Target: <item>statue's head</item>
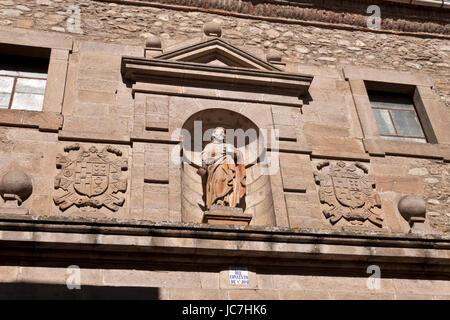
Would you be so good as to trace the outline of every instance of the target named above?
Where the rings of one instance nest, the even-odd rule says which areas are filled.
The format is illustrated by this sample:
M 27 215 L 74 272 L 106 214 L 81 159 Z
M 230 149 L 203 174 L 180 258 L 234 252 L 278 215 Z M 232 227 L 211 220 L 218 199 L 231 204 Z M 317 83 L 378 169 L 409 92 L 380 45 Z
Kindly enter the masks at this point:
M 225 138 L 225 129 L 222 127 L 216 127 L 213 132 L 212 135 L 213 139 L 217 141 L 223 142 Z

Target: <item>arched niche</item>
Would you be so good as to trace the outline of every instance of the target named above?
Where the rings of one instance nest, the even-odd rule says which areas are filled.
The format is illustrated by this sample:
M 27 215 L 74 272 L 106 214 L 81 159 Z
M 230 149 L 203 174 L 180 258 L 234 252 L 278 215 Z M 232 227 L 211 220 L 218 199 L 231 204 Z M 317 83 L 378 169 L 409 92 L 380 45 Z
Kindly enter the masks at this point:
M 222 127 L 227 129 L 227 142 L 232 143 L 243 154 L 247 177 L 246 196 L 240 204 L 246 214 L 252 214 L 250 225 L 275 225 L 275 219 L 272 193 L 269 175 L 265 174 L 261 169 L 263 165 L 260 160 L 264 151 L 264 137 L 260 134 L 259 129 L 255 123 L 241 114 L 230 110 L 213 108 L 200 111 L 190 116 L 184 123 L 182 129 L 182 135 L 183 139 L 181 155 L 183 160 L 181 168 L 182 198 L 182 218 L 184 222 L 194 222 L 199 223 L 203 222 L 203 215 L 205 211 L 205 180 L 196 172 L 201 165 L 201 153 L 203 149 L 211 140 L 210 134 L 215 127 Z

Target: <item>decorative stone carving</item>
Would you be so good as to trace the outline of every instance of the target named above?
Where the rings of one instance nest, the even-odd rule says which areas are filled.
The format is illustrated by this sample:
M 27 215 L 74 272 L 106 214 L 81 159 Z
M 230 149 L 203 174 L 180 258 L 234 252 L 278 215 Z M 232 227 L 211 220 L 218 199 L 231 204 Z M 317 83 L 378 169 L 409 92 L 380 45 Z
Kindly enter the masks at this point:
M 271 63 L 280 63 L 282 60 L 282 56 L 281 52 L 280 52 L 276 50 L 270 50 L 267 54 L 266 56 L 266 60 Z
M 161 47 L 162 47 L 160 38 L 154 35 L 152 35 L 146 39 L 145 43 L 145 47 L 148 48 L 152 48 L 161 49 Z
M 61 189 L 65 191 L 63 195 L 54 197 L 55 204 L 59 206 L 61 210 L 65 210 L 75 204 L 78 207 L 87 207 L 100 208 L 104 206 L 116 212 L 126 199 L 117 195 L 118 192 L 125 192 L 127 188 L 127 179 L 122 177 L 122 170 L 128 170 L 128 165 L 127 160 L 121 158 L 123 152 L 111 146 L 107 146 L 99 152 L 97 148 L 93 146 L 86 150 L 78 144 L 65 147 L 64 151 L 69 153 L 73 150 L 73 156 L 57 154 L 57 166 L 62 171 L 55 177 L 55 189 Z
M 3 177 L 0 181 L 0 193 L 2 197 L 5 201 L 5 205 L 0 208 L 0 213 L 11 213 L 28 214 L 28 209 L 18 207 L 32 194 L 32 181 L 30 177 L 25 173 L 21 171 L 11 171 L 6 174 Z
M 368 174 L 368 169 L 363 165 L 359 163 L 349 164 L 340 161 L 335 164 L 326 161 L 317 165 L 318 171 L 314 172 L 316 182 L 320 184 L 319 198 L 321 202 L 327 204 L 329 207 L 322 210 L 326 218 L 330 218 L 330 223 L 335 224 L 343 217 L 352 224 L 361 224 L 367 220 L 379 227 L 382 227 L 383 218 L 376 212 L 372 209 L 376 207 L 381 208 L 381 200 L 374 188 L 375 185 L 374 178 Z M 329 166 L 327 173 L 322 169 Z
M 213 21 L 207 23 L 205 23 L 203 28 L 205 35 L 210 36 L 221 37 L 222 31 L 221 26 L 220 24 Z
M 144 52 L 146 58 L 151 58 L 161 54 L 163 52 L 162 47 L 161 39 L 154 35 L 151 35 L 146 39 L 145 44 L 145 48 Z
M 213 141 L 206 145 L 202 153 L 202 167 L 197 171 L 206 181 L 205 185 L 206 201 L 205 201 L 207 212 L 216 213 L 216 215 L 234 217 L 229 219 L 231 221 L 235 220 L 236 215 L 243 214 L 243 209 L 239 207 L 241 201 L 246 193 L 246 174 L 242 156 L 239 150 L 232 145 L 225 142 L 225 129 L 221 127 L 216 127 L 212 135 Z M 207 215 L 204 220 L 208 220 Z
M 410 233 L 428 233 L 432 230 L 425 225 L 426 215 L 426 205 L 425 201 L 421 198 L 417 196 L 413 195 L 408 195 L 403 197 L 402 197 L 398 203 L 398 209 L 403 218 L 409 223 L 410 227 Z

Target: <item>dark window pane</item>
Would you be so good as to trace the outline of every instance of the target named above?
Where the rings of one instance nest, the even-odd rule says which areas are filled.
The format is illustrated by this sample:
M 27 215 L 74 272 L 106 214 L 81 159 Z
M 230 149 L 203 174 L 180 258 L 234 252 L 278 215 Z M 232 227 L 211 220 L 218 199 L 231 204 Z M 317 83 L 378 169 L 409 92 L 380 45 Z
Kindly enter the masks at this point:
M 395 127 L 399 136 L 407 136 L 420 137 L 424 137 L 424 135 L 419 121 L 415 112 L 413 111 L 391 110 L 391 113 Z
M 376 121 L 380 134 L 385 135 L 394 135 L 396 134 L 394 129 L 390 118 L 388 110 L 374 109 L 373 110 Z
M 394 108 L 409 109 L 414 110 L 414 107 L 412 99 L 409 95 L 401 94 L 384 93 L 375 91 L 371 91 L 367 94 L 369 94 L 369 98 L 373 107 L 384 108 Z
M 32 74 L 48 74 L 48 69 L 49 59 L 30 57 L 10 55 L 6 55 L 0 54 L 0 73 L 12 73 L 17 76 L 19 72 L 27 73 L 29 77 Z

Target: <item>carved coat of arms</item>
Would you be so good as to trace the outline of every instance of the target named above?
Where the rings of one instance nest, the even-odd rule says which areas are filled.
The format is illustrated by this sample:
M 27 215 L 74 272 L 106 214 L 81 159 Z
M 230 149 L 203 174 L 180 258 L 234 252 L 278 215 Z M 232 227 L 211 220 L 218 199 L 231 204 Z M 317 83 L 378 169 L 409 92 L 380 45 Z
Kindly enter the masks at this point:
M 361 224 L 365 221 L 368 220 L 378 227 L 382 227 L 383 218 L 372 209 L 376 207 L 381 208 L 381 200 L 374 188 L 375 185 L 374 178 L 368 174 L 368 169 L 363 165 L 359 163 L 355 163 L 348 165 L 341 161 L 331 164 L 327 161 L 317 165 L 317 169 L 322 171 L 314 172 L 316 182 L 320 184 L 319 196 L 321 203 L 325 203 L 330 207 L 322 211 L 326 218 L 330 218 L 330 222 L 333 224 L 337 223 L 342 217 L 354 224 Z M 328 172 L 324 172 L 322 169 L 330 165 Z
M 65 147 L 64 152 L 76 151 L 71 154 L 67 155 L 58 154 L 56 164 L 61 170 L 55 179 L 55 189 L 61 189 L 65 191 L 64 195 L 54 197 L 55 204 L 59 206 L 61 210 L 65 210 L 73 205 L 80 207 L 84 207 L 89 206 L 95 208 L 100 208 L 104 206 L 116 212 L 126 199 L 116 194 L 119 192 L 125 192 L 127 188 L 127 179 L 121 177 L 122 171 L 128 168 L 127 160 L 120 158 L 123 152 L 110 146 L 105 147 L 100 151 L 94 146 L 86 150 L 78 144 Z M 68 157 L 73 154 L 75 157 Z

